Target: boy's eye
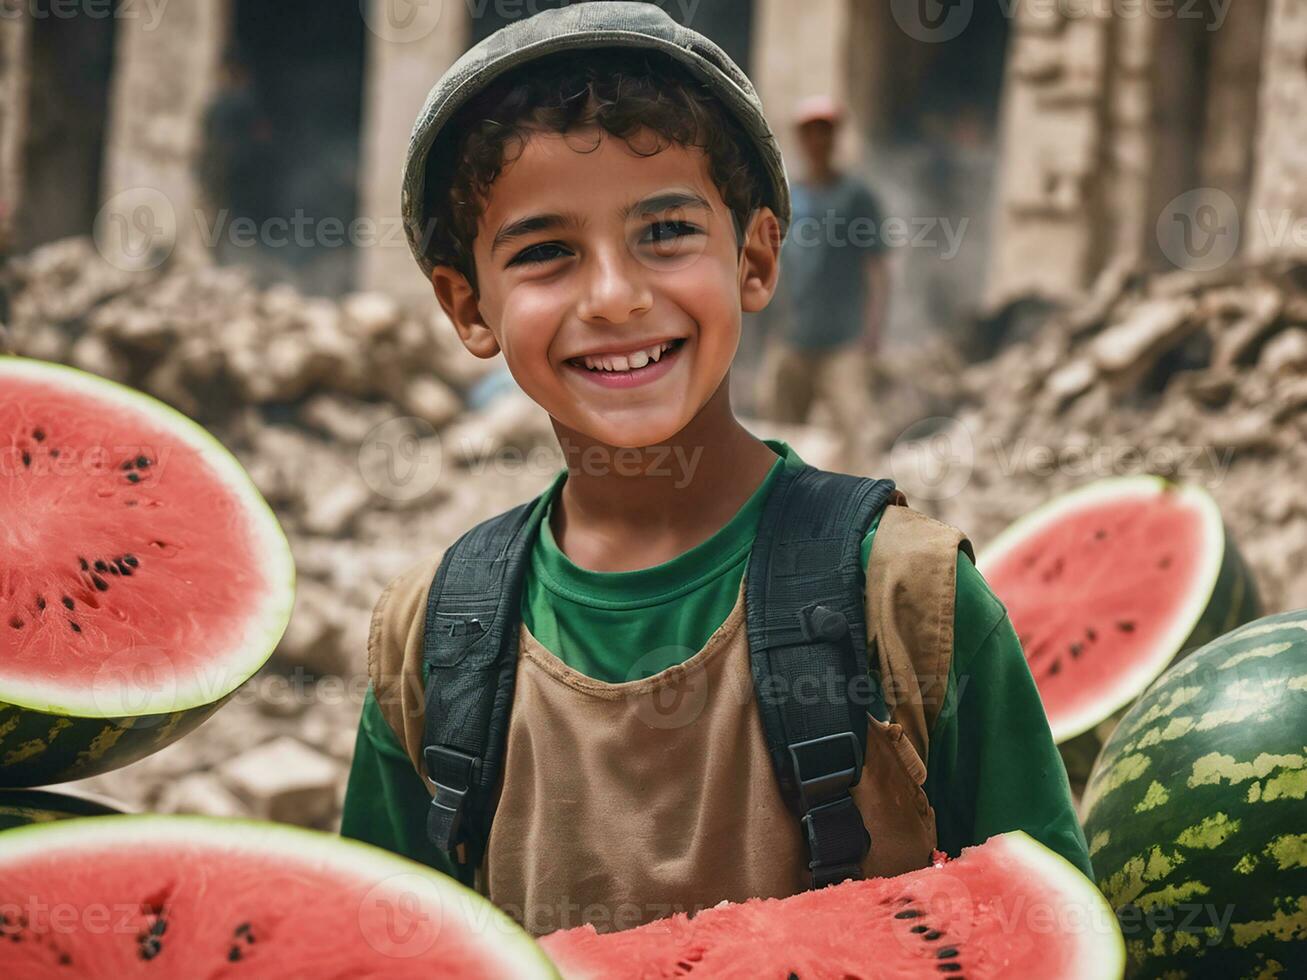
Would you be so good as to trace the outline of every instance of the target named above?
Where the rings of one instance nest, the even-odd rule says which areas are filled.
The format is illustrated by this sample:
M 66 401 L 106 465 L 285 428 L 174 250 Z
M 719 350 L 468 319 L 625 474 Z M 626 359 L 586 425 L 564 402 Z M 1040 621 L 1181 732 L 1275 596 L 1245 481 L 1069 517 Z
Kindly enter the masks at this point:
M 648 231 L 645 240 L 655 244 L 672 242 L 683 237 L 700 233 L 701 229 L 696 225 L 689 222 L 677 220 L 664 220 L 651 223 L 648 227 Z
M 550 261 L 568 254 L 564 246 L 556 242 L 544 242 L 529 247 L 520 252 L 509 261 L 508 265 L 529 264 L 536 264 Z

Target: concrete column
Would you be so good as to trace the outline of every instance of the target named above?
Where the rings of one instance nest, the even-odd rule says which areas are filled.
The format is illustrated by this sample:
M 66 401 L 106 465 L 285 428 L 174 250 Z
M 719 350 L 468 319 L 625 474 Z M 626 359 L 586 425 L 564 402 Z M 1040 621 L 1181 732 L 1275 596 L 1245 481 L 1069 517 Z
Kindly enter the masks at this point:
M 1230 9 L 1225 23 L 1212 34 L 1203 145 L 1199 159 L 1200 183 L 1230 195 L 1240 212 L 1246 208 L 1252 183 L 1255 155 L 1259 86 L 1261 79 L 1267 0 L 1245 0 Z
M 1307 255 L 1307 236 L 1302 232 L 1307 219 L 1307 98 L 1307 6 L 1300 0 L 1270 0 L 1266 25 L 1255 180 L 1248 213 L 1244 224 L 1246 249 L 1251 258 L 1260 259 L 1275 255 Z
M 170 253 L 187 262 L 205 257 L 203 205 L 194 167 L 201 148 L 203 111 L 213 95 L 230 21 L 229 0 L 190 0 L 158 7 L 157 20 L 142 9 L 137 16 L 121 16 L 116 26 L 115 67 L 109 105 L 109 127 L 102 180 L 102 208 L 96 224 L 97 243 L 112 262 L 155 265 Z
M 755 0 L 751 62 L 754 67 L 751 77 L 780 144 L 789 172 L 795 173 L 798 165 L 792 122 L 795 105 L 808 95 L 827 94 L 847 102 L 849 98 L 850 29 L 853 19 L 849 0 L 809 0 L 799 9 L 792 0 Z M 844 128 L 840 151 L 848 164 L 862 145 L 859 122 L 856 113 Z
M 410 255 L 400 221 L 402 167 L 411 129 L 431 86 L 465 49 L 469 32 L 468 6 L 459 2 L 430 3 L 423 6 L 403 0 L 370 0 L 365 10 L 369 29 L 363 115 L 361 183 L 359 198 L 359 218 L 369 220 L 378 231 L 376 243 L 362 246 L 359 258 L 359 280 L 362 288 L 384 291 L 405 301 L 434 302 L 433 292 Z
M 1005 84 L 1000 126 L 1001 165 L 986 302 L 998 304 L 1021 294 L 1036 293 L 1054 297 L 1073 297 L 1085 290 L 1098 268 L 1102 252 L 1104 156 L 1108 130 L 1112 27 L 1109 17 L 1096 7 L 1086 9 L 1083 16 L 1068 18 L 1049 5 L 1022 5 L 1018 8 Z
M 23 199 L 23 167 L 26 142 L 28 97 L 30 80 L 29 53 L 30 24 L 20 5 L 5 3 L 4 15 L 0 20 L 0 258 L 9 253 L 14 246 L 17 229 L 17 215 Z

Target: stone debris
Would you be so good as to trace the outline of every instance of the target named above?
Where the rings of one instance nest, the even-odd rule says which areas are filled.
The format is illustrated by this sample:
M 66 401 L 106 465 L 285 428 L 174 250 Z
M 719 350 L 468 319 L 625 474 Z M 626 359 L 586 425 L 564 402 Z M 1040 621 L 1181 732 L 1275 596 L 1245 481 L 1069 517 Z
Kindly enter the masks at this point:
M 289 736 L 281 736 L 224 763 L 217 770 L 218 779 L 257 817 L 283 822 L 293 822 L 311 826 L 328 822 L 332 818 L 340 772 L 337 761 Z

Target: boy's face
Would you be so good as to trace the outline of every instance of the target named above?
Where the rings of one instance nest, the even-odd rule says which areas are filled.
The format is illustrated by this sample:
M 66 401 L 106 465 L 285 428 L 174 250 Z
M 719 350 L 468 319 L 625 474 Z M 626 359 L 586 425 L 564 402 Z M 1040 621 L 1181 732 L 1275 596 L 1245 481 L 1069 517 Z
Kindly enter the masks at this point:
M 733 216 L 709 176 L 706 156 L 699 149 L 670 145 L 655 153 L 652 134 L 637 132 L 632 145 L 650 155 L 640 155 L 620 139 L 594 130 L 565 134 L 533 134 L 492 185 L 473 247 L 480 293 L 475 297 L 465 278 L 449 267 L 437 268 L 432 276 L 437 295 L 470 351 L 487 358 L 501 351 L 516 382 L 566 430 L 610 446 L 649 446 L 667 441 L 693 420 L 725 380 L 740 340 L 741 312 L 765 308 L 775 288 L 780 226 L 766 207 L 753 216 L 742 252 L 738 247 Z

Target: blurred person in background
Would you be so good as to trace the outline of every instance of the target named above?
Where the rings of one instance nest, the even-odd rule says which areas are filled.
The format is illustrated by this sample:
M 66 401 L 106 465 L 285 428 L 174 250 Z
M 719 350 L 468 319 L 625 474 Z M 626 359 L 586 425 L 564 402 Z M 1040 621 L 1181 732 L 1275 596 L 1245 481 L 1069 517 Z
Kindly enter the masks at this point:
M 782 249 L 783 281 L 790 305 L 776 333 L 768 339 L 761 372 L 760 406 L 765 417 L 782 424 L 806 424 L 815 404 L 823 403 L 843 441 L 842 466 L 853 472 L 864 458 L 862 433 L 872 409 L 870 393 L 870 361 L 879 352 L 887 307 L 889 279 L 879 202 L 865 181 L 836 167 L 835 149 L 845 109 L 830 96 L 814 96 L 799 103 L 794 118 L 803 165 L 802 177 L 791 180 L 794 219 Z

